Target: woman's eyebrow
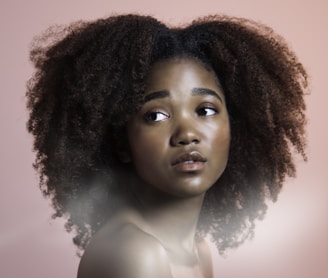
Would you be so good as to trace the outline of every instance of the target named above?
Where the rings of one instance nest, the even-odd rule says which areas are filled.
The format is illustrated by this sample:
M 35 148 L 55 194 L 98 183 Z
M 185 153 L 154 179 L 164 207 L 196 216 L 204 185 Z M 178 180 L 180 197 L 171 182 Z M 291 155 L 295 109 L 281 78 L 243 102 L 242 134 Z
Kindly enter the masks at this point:
M 160 90 L 162 91 L 157 91 L 147 94 L 144 98 L 144 103 L 148 102 L 155 99 L 159 99 L 171 96 L 168 90 Z M 223 101 L 221 97 L 214 91 L 210 89 L 206 88 L 193 88 L 192 91 L 192 95 L 210 95 L 215 97 L 221 101 L 223 104 Z
M 213 96 L 217 98 L 223 103 L 223 101 L 221 97 L 214 91 L 210 89 L 206 88 L 193 88 L 192 91 L 192 95 L 209 95 Z
M 144 101 L 145 103 L 150 101 L 154 99 L 158 99 L 162 98 L 169 97 L 170 93 L 168 92 L 170 91 L 164 90 L 160 91 L 156 91 L 146 95 L 144 98 Z

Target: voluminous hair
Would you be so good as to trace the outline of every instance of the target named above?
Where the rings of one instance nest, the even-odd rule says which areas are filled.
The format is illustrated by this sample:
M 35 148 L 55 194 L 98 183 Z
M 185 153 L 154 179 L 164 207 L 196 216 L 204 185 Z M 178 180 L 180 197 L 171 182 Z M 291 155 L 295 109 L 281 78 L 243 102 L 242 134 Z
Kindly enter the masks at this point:
M 142 104 L 147 77 L 152 65 L 159 60 L 182 56 L 192 57 L 200 61 L 214 72 L 221 84 L 225 95 L 231 128 L 231 139 L 229 159 L 225 172 L 206 194 L 200 217 L 197 234 L 201 238 L 209 233 L 221 253 L 228 247 L 234 247 L 253 235 L 255 221 L 263 217 L 267 208 L 266 199 L 275 201 L 286 177 L 295 175 L 294 154 L 299 153 L 305 160 L 305 105 L 303 97 L 307 86 L 307 75 L 303 67 L 283 39 L 268 27 L 250 20 L 217 15 L 200 18 L 183 27 L 170 27 L 149 16 L 131 15 L 120 15 L 89 22 L 77 22 L 65 27 L 52 27 L 34 41 L 30 56 L 36 70 L 27 87 L 27 106 L 29 111 L 28 130 L 34 137 L 34 149 L 36 153 L 35 167 L 40 175 L 40 187 L 44 195 L 51 198 L 56 217 L 67 216 L 67 231 L 75 230 L 74 242 L 81 250 L 85 249 L 92 235 L 99 230 L 120 205 L 120 201 L 129 193 L 129 188 L 118 181 L 126 166 L 118 159 L 117 150 L 120 140 L 124 140 L 126 123 Z

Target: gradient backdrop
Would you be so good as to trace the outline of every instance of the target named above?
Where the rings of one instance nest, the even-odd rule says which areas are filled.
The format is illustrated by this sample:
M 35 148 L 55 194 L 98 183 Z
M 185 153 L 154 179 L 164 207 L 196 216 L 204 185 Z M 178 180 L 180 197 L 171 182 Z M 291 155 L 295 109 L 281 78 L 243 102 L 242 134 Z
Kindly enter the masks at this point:
M 50 220 L 52 211 L 47 200 L 43 199 L 38 188 L 38 179 L 31 166 L 34 159 L 32 151 L 32 140 L 25 130 L 26 115 L 25 106 L 25 84 L 33 71 L 28 59 L 28 50 L 31 39 L 52 24 L 58 23 L 65 24 L 80 19 L 93 19 L 116 13 L 136 12 L 153 15 L 163 20 L 174 24 L 188 21 L 194 17 L 211 13 L 223 13 L 255 19 L 272 26 L 276 31 L 285 37 L 306 67 L 311 77 L 312 94 L 307 97 L 309 123 L 308 127 L 309 155 L 309 163 L 299 162 L 298 178 L 288 182 L 277 203 L 271 205 L 266 217 L 257 227 L 255 239 L 228 253 L 226 258 L 219 257 L 214 251 L 215 277 L 230 278 L 294 278 L 321 278 L 328 277 L 328 190 L 326 181 L 328 154 L 327 150 L 328 134 L 327 128 L 328 114 L 327 78 L 328 58 L 328 19 L 328 2 L 321 0 L 279 0 L 275 1 L 257 0 L 203 0 L 199 1 L 167 0 L 163 1 L 145 0 L 140 1 L 126 0 L 31 0 L 27 1 L 9 0 L 0 0 L 0 29 L 1 38 L 0 49 L 1 87 L 0 118 L 1 123 L 0 166 L 1 175 L 0 200 L 0 278 L 32 277 L 37 278 L 75 278 L 79 261 L 69 235 L 64 230 L 62 220 Z

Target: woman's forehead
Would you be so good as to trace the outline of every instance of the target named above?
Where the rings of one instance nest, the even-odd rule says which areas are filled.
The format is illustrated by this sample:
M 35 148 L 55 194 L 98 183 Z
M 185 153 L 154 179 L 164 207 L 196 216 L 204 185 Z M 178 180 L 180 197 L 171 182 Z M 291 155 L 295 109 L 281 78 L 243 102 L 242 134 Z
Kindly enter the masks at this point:
M 177 84 L 181 84 L 182 80 L 192 87 L 203 87 L 199 84 L 206 84 L 212 87 L 218 87 L 223 94 L 222 87 L 214 71 L 209 67 L 211 66 L 206 66 L 196 58 L 192 57 L 175 57 L 172 58 L 161 60 L 153 64 L 149 73 L 147 80 L 147 91 L 151 91 L 157 88 L 166 89 L 165 86 Z

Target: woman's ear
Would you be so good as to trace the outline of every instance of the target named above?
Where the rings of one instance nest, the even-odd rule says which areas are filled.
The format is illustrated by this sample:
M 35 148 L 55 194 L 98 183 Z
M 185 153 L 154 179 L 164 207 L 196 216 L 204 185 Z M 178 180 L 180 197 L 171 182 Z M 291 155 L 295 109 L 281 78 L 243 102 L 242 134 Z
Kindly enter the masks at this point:
M 128 163 L 132 162 L 132 158 L 130 150 L 129 143 L 125 130 L 121 130 L 120 132 L 116 133 L 115 132 L 116 136 L 113 139 L 114 146 L 115 150 L 114 151 L 116 154 L 120 162 L 124 163 Z
M 130 153 L 126 150 L 124 150 L 119 148 L 117 149 L 117 153 L 119 160 L 123 163 L 130 163 L 132 161 Z
M 129 146 L 127 140 L 122 140 L 118 142 L 117 141 L 116 148 L 116 152 L 119 159 L 122 163 L 130 163 L 132 160 L 129 149 Z

